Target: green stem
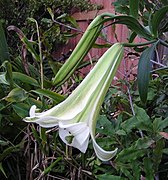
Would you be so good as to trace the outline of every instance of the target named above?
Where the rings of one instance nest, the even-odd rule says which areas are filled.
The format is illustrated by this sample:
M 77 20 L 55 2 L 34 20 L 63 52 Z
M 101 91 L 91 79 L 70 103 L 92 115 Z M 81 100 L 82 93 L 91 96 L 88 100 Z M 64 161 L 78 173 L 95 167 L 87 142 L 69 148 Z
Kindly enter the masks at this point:
M 41 45 L 42 43 L 40 38 L 40 34 L 38 24 L 36 20 L 35 20 L 37 31 L 38 41 L 39 51 L 40 65 L 40 69 L 41 83 L 41 89 L 45 88 L 44 87 L 44 77 L 43 66 L 42 51 Z
M 65 149 L 66 158 L 67 160 L 69 156 L 68 155 L 68 145 L 66 145 L 66 151 Z
M 125 47 L 129 47 L 142 46 L 152 44 L 156 42 L 157 42 L 156 38 L 155 40 L 147 41 L 149 42 L 139 43 L 123 43 L 121 44 Z
M 160 39 L 159 38 L 159 42 L 163 45 L 167 47 L 168 47 L 168 43 L 167 43 L 164 41 Z

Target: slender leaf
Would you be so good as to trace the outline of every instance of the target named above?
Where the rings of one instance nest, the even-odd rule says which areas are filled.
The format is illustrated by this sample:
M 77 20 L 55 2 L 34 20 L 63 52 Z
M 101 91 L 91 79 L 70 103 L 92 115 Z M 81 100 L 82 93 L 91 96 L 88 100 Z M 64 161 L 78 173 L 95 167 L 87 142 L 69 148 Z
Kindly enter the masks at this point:
M 104 22 L 109 22 L 107 21 L 113 20 L 112 24 L 123 24 L 127 26 L 127 27 L 138 35 L 148 40 L 153 40 L 153 37 L 149 30 L 141 24 L 139 22 L 137 19 L 131 16 L 122 15 L 121 17 L 121 15 L 117 16 L 113 14 L 107 13 L 109 14 L 106 14 L 108 18 L 104 19 Z
M 7 179 L 7 176 L 3 168 L 2 163 L 1 161 L 0 164 L 0 171 L 2 172 L 6 179 Z
M 5 158 L 11 154 L 12 152 L 16 152 L 20 150 L 20 148 L 21 144 L 17 144 L 19 145 L 7 147 L 0 155 L 0 162 Z
M 50 166 L 45 169 L 44 169 L 43 173 L 44 175 L 49 173 L 62 159 L 62 157 L 58 157 L 55 161 L 50 164 Z
M 5 77 L 6 73 L 2 73 L 1 75 L 0 73 L 0 84 L 2 84 L 9 85 L 9 84 L 6 79 L 6 75 Z
M 133 177 L 129 169 L 127 168 L 129 167 L 125 167 L 123 165 L 120 169 L 123 174 L 128 178 L 126 179 L 133 180 Z
M 164 139 L 161 139 L 157 141 L 156 144 L 156 145 L 153 152 L 153 159 L 155 166 L 153 168 L 155 171 L 156 173 L 158 170 L 159 165 L 161 162 L 162 158 L 163 150 L 165 146 L 165 142 Z
M 140 157 L 144 156 L 145 152 L 145 150 L 143 149 L 137 149 L 134 147 L 129 147 L 131 148 L 127 148 L 123 150 L 118 154 L 116 158 L 116 162 L 123 162 L 121 163 L 126 162 L 130 162 L 135 160 Z
M 152 17 L 151 22 L 151 32 L 153 33 L 154 37 L 158 37 L 159 33 L 158 35 L 159 30 L 160 26 L 159 28 L 160 24 L 165 17 L 166 19 L 166 15 L 168 12 L 168 6 L 166 6 L 162 8 L 155 12 Z
M 21 88 L 15 88 L 11 91 L 10 92 L 5 99 L 6 101 L 11 102 L 20 102 L 26 99 L 28 96 L 25 90 Z
M 65 97 L 55 92 L 45 89 L 39 89 L 35 90 L 32 90 L 32 92 L 34 92 L 40 95 L 43 95 L 44 96 L 52 99 L 58 103 L 62 102 L 65 98 Z
M 0 63 L 1 65 L 4 61 L 9 60 L 9 56 L 8 47 L 6 40 L 5 34 L 2 26 L 2 22 L 0 19 Z
M 131 34 L 129 38 L 129 43 L 132 43 L 136 37 L 138 35 L 134 32 L 132 33 Z
M 5 62 L 4 61 L 2 65 L 6 70 L 5 75 L 5 79 L 9 84 L 11 89 L 12 89 L 14 85 L 13 81 L 12 70 L 12 66 L 10 62 L 6 61 Z
M 21 40 L 26 46 L 26 47 L 31 54 L 35 60 L 39 62 L 40 61 L 40 57 L 39 56 L 35 50 L 32 43 L 24 36 Z
M 38 81 L 33 78 L 22 73 L 18 72 L 14 72 L 12 73 L 13 75 L 13 79 L 16 80 L 20 80 L 22 82 L 32 85 L 39 87 L 40 87 L 39 83 L 37 82 Z
M 163 120 L 160 118 L 156 118 L 153 123 L 155 125 L 153 126 L 157 128 L 154 129 L 158 132 L 159 131 L 163 131 L 163 129 L 168 127 L 168 117 Z
M 123 178 L 119 176 L 111 175 L 107 174 L 103 174 L 101 175 L 97 175 L 97 179 L 100 180 L 126 180 L 126 178 Z
M 132 167 L 132 169 L 134 180 L 140 180 L 141 170 L 139 167 L 140 167 L 140 163 L 135 160 L 136 161 L 134 161 L 131 163 Z
M 0 146 L 5 146 L 9 145 L 10 142 L 8 141 L 0 140 Z
M 27 104 L 23 103 L 16 103 L 12 105 L 13 108 L 16 113 L 22 118 L 27 117 L 28 116 L 28 112 L 30 108 Z
M 151 65 L 152 65 L 150 61 L 154 53 L 154 51 L 156 44 L 152 45 L 152 46 L 148 48 L 144 51 L 143 52 L 140 57 L 138 65 L 138 73 L 137 77 L 138 83 L 138 88 L 141 100 L 144 103 L 146 103 L 148 91 L 148 87 L 150 79 L 150 77 Z
M 145 137 L 146 138 L 141 138 L 134 142 L 134 143 L 131 147 L 123 149 L 117 156 L 116 161 L 125 162 L 130 162 L 135 160 L 140 157 L 142 157 L 145 153 L 146 149 L 150 147 L 154 142 L 151 138 Z
M 149 132 L 153 130 L 152 122 L 151 121 L 149 117 L 144 109 L 139 107 L 135 105 L 134 106 L 135 116 L 132 117 L 125 121 L 121 124 L 122 128 L 128 133 L 130 133 L 132 129 L 138 129 L 142 130 L 149 131 Z
M 129 0 L 130 14 L 132 16 L 137 19 L 138 17 L 139 4 L 139 0 Z
M 144 166 L 145 176 L 147 180 L 154 180 L 154 174 L 153 165 L 151 159 L 152 158 L 144 158 Z
M 36 61 L 40 61 L 40 58 L 33 46 L 34 42 L 30 42 L 21 30 L 15 26 L 11 25 L 13 26 L 9 26 L 8 29 L 8 31 L 11 31 L 12 30 L 16 32 L 20 39 L 24 44 L 28 50 L 32 55 L 33 57 Z
M 40 128 L 40 137 L 42 141 L 42 143 L 43 145 L 47 143 L 47 139 L 46 130 L 45 128 Z

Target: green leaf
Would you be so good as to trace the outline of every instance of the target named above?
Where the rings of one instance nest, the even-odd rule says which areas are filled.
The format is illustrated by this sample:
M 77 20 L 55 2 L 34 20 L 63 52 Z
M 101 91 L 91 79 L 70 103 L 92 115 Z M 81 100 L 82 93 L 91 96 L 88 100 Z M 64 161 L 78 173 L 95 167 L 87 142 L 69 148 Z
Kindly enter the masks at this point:
M 40 87 L 40 86 L 37 80 L 35 80 L 35 79 L 24 74 L 19 72 L 15 72 L 11 73 L 13 74 L 13 79 L 16 80 L 20 80 L 20 81 L 25 83 L 28 84 L 35 86 Z
M 131 16 L 122 15 L 121 17 L 121 15 L 117 16 L 113 14 L 108 13 L 107 16 L 109 16 L 109 18 L 107 18 L 103 21 L 106 22 L 111 20 L 115 20 L 115 21 L 111 23 L 114 24 L 123 24 L 125 25 L 131 30 L 141 37 L 142 37 L 148 40 L 153 40 L 153 37 L 148 29 L 141 24 L 139 23 L 137 19 Z
M 53 21 L 54 19 L 54 14 L 51 9 L 52 8 L 47 8 L 48 11 L 52 19 Z
M 45 154 L 46 154 L 46 150 L 42 143 L 42 140 L 39 134 L 38 135 L 38 131 L 33 127 L 35 126 L 32 126 L 31 129 L 33 133 L 33 135 L 38 143 L 39 145 L 39 149 Z
M 9 84 L 6 79 L 6 73 L 2 73 L 1 75 L 0 73 L 0 84 L 2 84 L 9 85 Z
M 11 142 L 7 141 L 0 140 L 0 146 L 5 146 L 9 145 L 9 143 Z
M 13 81 L 12 70 L 12 66 L 10 62 L 6 61 L 5 62 L 4 61 L 2 65 L 6 70 L 5 75 L 5 79 L 9 84 L 11 89 L 12 89 L 14 85 Z
M 168 117 L 163 120 L 160 120 L 158 126 L 158 130 L 161 131 L 165 128 L 167 128 L 168 126 Z
M 28 104 L 22 103 L 16 103 L 12 105 L 13 108 L 16 113 L 22 118 L 24 118 L 28 116 L 28 111 L 29 113 L 30 106 L 26 105 Z
M 135 116 L 134 116 L 129 119 L 125 121 L 121 124 L 122 128 L 128 133 L 130 133 L 132 129 L 137 129 L 149 131 L 152 131 L 153 129 L 152 123 L 149 117 L 144 109 L 139 107 L 135 105 L 134 106 Z
M 140 157 L 144 156 L 145 152 L 145 150 L 143 149 L 136 149 L 136 148 L 132 146 L 133 147 L 127 148 L 125 149 L 120 152 L 117 156 L 115 161 L 118 162 L 122 162 L 122 163 L 126 162 L 130 162 L 135 160 Z
M 132 146 L 128 148 L 123 149 L 117 156 L 116 161 L 119 161 L 123 163 L 124 162 L 130 162 L 135 160 L 140 157 L 144 156 L 144 155 L 146 151 L 146 149 L 148 149 L 154 142 L 151 138 L 145 137 L 143 138 L 141 138 L 134 142 Z
M 126 179 L 133 180 L 133 177 L 129 169 L 128 168 L 128 167 L 121 166 L 120 171 L 128 178 Z
M 111 3 L 115 6 L 115 11 L 121 14 L 129 14 L 129 4 L 128 0 L 118 0 L 114 2 Z
M 12 152 L 16 152 L 20 150 L 20 146 L 22 145 L 19 144 L 15 146 L 11 146 L 5 149 L 0 155 L 0 162 L 5 158 L 11 154 Z
M 36 61 L 39 62 L 40 60 L 40 58 L 33 46 L 33 43 L 31 42 L 24 36 L 21 40 L 26 46 L 26 47 Z
M 153 45 L 145 50 L 141 55 L 139 60 L 138 67 L 137 82 L 138 80 L 138 88 L 141 100 L 144 104 L 145 104 L 147 100 L 148 88 L 150 79 L 151 63 L 150 61 L 154 52 L 156 44 Z
M 168 148 L 163 149 L 162 151 L 164 154 L 168 155 Z
M 144 158 L 143 162 L 144 160 L 144 166 L 145 176 L 147 180 L 153 180 L 154 178 L 154 173 L 153 166 L 151 158 L 147 158 L 149 157 L 145 158 Z
M 79 26 L 79 25 L 76 21 L 74 17 L 73 19 L 73 17 L 68 15 L 67 17 L 66 15 L 66 20 L 70 22 L 73 26 L 74 27 L 78 28 Z
M 157 141 L 153 152 L 153 159 L 152 157 L 153 161 L 153 162 L 155 166 L 153 168 L 155 171 L 156 173 L 158 170 L 158 168 L 160 164 L 162 159 L 163 149 L 165 147 L 165 143 L 164 139 L 161 139 Z
M 153 32 L 154 37 L 158 37 L 159 36 L 158 32 L 159 33 L 160 24 L 165 17 L 166 19 L 166 15 L 168 12 L 168 6 L 166 6 L 162 8 L 155 12 L 152 17 L 151 22 L 151 27 L 150 25 L 151 29 L 152 34 Z
M 60 68 L 62 64 L 58 62 L 50 61 L 49 60 L 49 64 L 55 76 L 56 74 Z
M 40 58 L 33 46 L 33 44 L 34 44 L 36 43 L 32 42 L 29 41 L 21 30 L 15 26 L 11 25 L 12 26 L 8 26 L 8 31 L 11 31 L 12 30 L 16 32 L 20 39 L 24 44 L 33 57 L 36 61 L 40 61 Z M 33 19 L 32 17 L 31 19 Z
M 6 101 L 11 102 L 20 102 L 25 100 L 28 96 L 25 90 L 21 88 L 15 88 L 11 91 L 10 92 L 5 99 Z
M 134 32 L 132 32 L 129 38 L 129 43 L 132 43 L 136 37 L 138 35 Z
M 145 149 L 149 148 L 152 144 L 154 144 L 155 141 L 153 139 L 146 137 L 145 137 L 138 139 L 135 143 L 135 147 L 138 149 Z
M 39 100 L 29 97 L 27 100 L 27 102 L 31 105 L 35 105 L 39 108 L 43 107 L 42 106 L 42 102 Z
M 98 175 L 96 176 L 98 180 L 126 180 L 126 178 L 123 178 L 119 176 L 117 176 L 106 174 L 101 174 L 103 175 Z
M 42 143 L 43 145 L 47 143 L 47 139 L 46 130 L 45 128 L 41 128 L 40 131 L 40 137 L 42 141 Z
M 106 135 L 112 135 L 110 134 L 114 133 L 114 128 L 112 124 L 113 123 L 109 121 L 106 116 L 102 115 L 100 115 L 98 119 L 97 125 L 97 129 L 96 127 L 98 133 L 100 133 Z
M 56 103 L 58 103 L 62 102 L 65 98 L 65 97 L 55 92 L 45 89 L 38 89 L 36 90 L 32 90 L 32 92 L 34 92 L 40 95 L 42 95 L 49 98 L 53 99 Z
M 49 173 L 62 159 L 62 157 L 58 157 L 55 161 L 50 164 L 50 166 L 45 169 L 44 169 L 43 173 L 44 175 Z
M 134 180 L 140 180 L 141 171 L 140 167 L 140 163 L 139 162 L 135 160 L 136 161 L 134 161 L 131 163 L 132 167 L 132 169 Z
M 9 60 L 9 56 L 8 47 L 6 40 L 5 34 L 2 26 L 2 22 L 0 19 L 0 66 L 4 61 Z
M 2 163 L 1 161 L 0 164 L 0 171 L 2 172 L 6 179 L 7 179 L 7 176 L 3 168 Z
M 132 16 L 137 19 L 138 17 L 139 4 L 139 0 L 129 0 L 130 14 Z

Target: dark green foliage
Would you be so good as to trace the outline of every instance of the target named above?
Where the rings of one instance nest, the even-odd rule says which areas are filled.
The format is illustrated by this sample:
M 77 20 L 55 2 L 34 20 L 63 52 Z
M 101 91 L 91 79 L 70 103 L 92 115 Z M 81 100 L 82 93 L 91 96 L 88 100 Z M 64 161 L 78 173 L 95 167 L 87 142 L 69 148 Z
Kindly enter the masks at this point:
M 33 124 L 25 124 L 22 119 L 29 115 L 29 110 L 32 105 L 36 105 L 38 109 L 42 111 L 50 108 L 64 100 L 66 95 L 70 94 L 82 78 L 75 75 L 61 87 L 55 87 L 52 83 L 52 79 L 58 71 L 62 63 L 52 61 L 51 52 L 62 43 L 66 43 L 68 38 L 72 36 L 71 32 L 66 28 L 54 23 L 51 16 L 54 12 L 54 18 L 60 22 L 76 27 L 78 27 L 74 19 L 70 17 L 72 11 L 89 9 L 94 7 L 83 1 L 78 0 L 38 1 L 31 0 L 27 1 L 1 0 L 0 5 L 1 14 L 0 18 L 5 20 L 6 25 L 12 25 L 14 32 L 7 33 L 4 27 L 11 54 L 10 61 L 3 49 L 8 49 L 4 32 L 0 29 L 0 38 L 4 40 L 0 42 L 0 55 L 2 65 L 0 67 L 0 179 L 49 179 L 53 177 L 57 179 L 87 179 L 138 180 L 143 177 L 150 180 L 158 176 L 161 180 L 168 178 L 167 170 L 168 146 L 168 78 L 167 67 L 157 69 L 157 65 L 152 73 L 150 68 L 150 57 L 154 50 L 154 46 L 147 48 L 145 45 L 138 49 L 136 45 L 135 50 L 142 52 L 140 60 L 140 66 L 141 90 L 137 92 L 137 80 L 128 82 L 126 78 L 119 82 L 120 86 L 112 86 L 108 92 L 101 110 L 97 125 L 97 130 L 96 141 L 104 148 L 108 150 L 118 147 L 118 154 L 109 162 L 100 162 L 93 152 L 92 142 L 85 154 L 80 153 L 77 149 L 67 146 L 60 140 L 57 127 L 50 129 L 45 129 Z M 137 34 L 148 40 L 153 40 L 161 44 L 160 36 L 166 31 L 166 25 L 162 26 L 166 16 L 167 7 L 162 7 L 168 4 L 166 0 L 158 1 L 139 1 L 139 8 L 137 13 L 137 6 L 134 4 L 131 8 L 136 7 L 134 10 L 127 6 L 130 1 L 124 0 L 119 0 L 114 3 L 117 11 L 123 13 L 133 15 L 114 18 L 110 17 L 116 20 L 115 24 L 124 24 L 134 32 L 130 40 L 132 43 Z M 44 78 L 44 84 L 42 88 L 41 84 L 40 56 L 39 43 L 35 23 L 28 21 L 26 17 L 32 17 L 38 22 L 42 47 Z M 145 25 L 150 25 L 151 32 L 145 29 Z M 17 47 L 22 47 L 21 54 L 17 52 Z M 52 13 L 48 12 L 47 8 L 51 8 Z M 141 26 L 139 19 L 143 21 L 143 26 Z M 165 39 L 163 45 L 168 45 Z M 141 100 L 147 104 L 141 104 Z M 16 39 L 15 33 L 19 34 Z M 30 40 L 33 34 L 33 41 Z M 151 81 L 148 80 L 151 74 Z M 139 17 L 134 20 L 134 16 Z M 22 30 L 21 37 L 19 33 Z
M 3 29 L 2 22 L 0 19 L 0 64 L 1 66 L 3 62 L 7 60 L 9 60 L 9 56 L 8 47 L 6 40 L 5 34 Z
M 99 7 L 92 4 L 87 0 L 47 0 L 49 1 L 43 0 L 38 1 L 30 0 L 23 0 L 19 1 L 11 0 L 2 0 L 0 3 L 0 19 L 4 20 L 6 25 L 4 27 L 6 31 L 8 25 L 13 25 L 21 29 L 28 38 L 31 38 L 36 33 L 36 29 L 34 25 L 29 22 L 28 18 L 32 18 L 36 19 L 39 25 L 44 45 L 47 49 L 47 53 L 49 53 L 57 48 L 61 45 L 67 42 L 71 33 L 69 29 L 63 27 L 51 21 L 51 18 L 47 8 L 51 8 L 55 15 L 55 18 L 58 18 L 58 21 L 63 23 L 68 24 L 74 27 L 77 24 L 73 23 L 74 20 L 69 16 L 73 13 L 80 10 L 84 10 L 95 9 Z M 16 50 L 16 46 L 20 44 L 16 38 L 13 34 L 8 34 L 8 43 L 10 47 Z

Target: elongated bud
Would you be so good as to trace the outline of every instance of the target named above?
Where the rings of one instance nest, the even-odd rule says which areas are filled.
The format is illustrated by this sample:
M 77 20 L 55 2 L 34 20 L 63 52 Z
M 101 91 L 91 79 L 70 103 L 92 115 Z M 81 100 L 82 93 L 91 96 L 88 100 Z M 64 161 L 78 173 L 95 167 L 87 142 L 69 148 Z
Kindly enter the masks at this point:
M 86 30 L 76 47 L 69 58 L 61 68 L 56 75 L 53 81 L 54 86 L 55 85 L 59 85 L 66 81 L 72 74 L 75 70 L 76 68 L 79 64 L 84 58 L 88 52 L 89 51 L 99 35 L 101 30 L 103 26 L 103 21 L 102 23 L 103 17 L 100 15 L 93 20 Z

